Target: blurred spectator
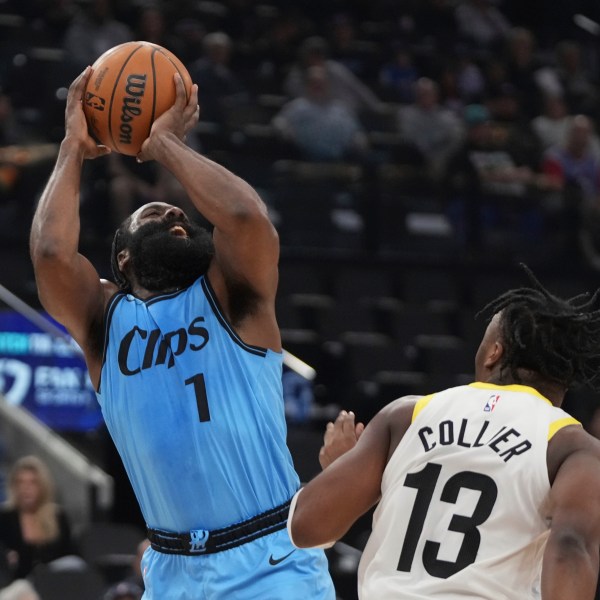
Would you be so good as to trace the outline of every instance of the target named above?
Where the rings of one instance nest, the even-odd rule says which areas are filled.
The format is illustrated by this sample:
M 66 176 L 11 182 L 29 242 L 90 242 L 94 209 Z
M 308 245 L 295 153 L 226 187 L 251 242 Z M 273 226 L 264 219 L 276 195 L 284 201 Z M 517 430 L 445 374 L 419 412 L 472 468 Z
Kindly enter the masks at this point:
M 393 102 L 408 103 L 414 101 L 414 85 L 417 80 L 419 75 L 418 70 L 414 63 L 411 51 L 402 45 L 398 44 L 393 50 L 393 54 L 392 59 L 383 64 L 379 72 L 379 82 L 380 88 L 385 98 Z
M 456 8 L 455 15 L 459 35 L 466 41 L 470 42 L 474 48 L 489 50 L 499 46 L 508 34 L 511 24 L 495 5 L 493 0 L 462 0 Z
M 0 147 L 8 146 L 18 144 L 22 144 L 31 139 L 26 128 L 18 118 L 12 103 L 11 97 L 0 88 Z
M 508 68 L 504 60 L 499 57 L 494 57 L 486 61 L 483 67 L 484 73 L 485 87 L 484 98 L 493 98 L 499 94 L 500 94 L 502 89 L 511 84 L 508 73 Z
M 313 66 L 306 72 L 306 81 L 305 96 L 289 101 L 273 119 L 273 125 L 283 138 L 298 148 L 305 159 L 317 161 L 341 161 L 363 158 L 369 150 L 366 136 L 357 117 L 341 102 L 332 96 L 327 70 L 320 66 Z
M 28 234 L 32 208 L 37 194 L 48 177 L 48 168 L 58 152 L 58 145 L 47 143 L 41 136 L 44 132 L 40 127 L 35 131 L 24 123 L 19 117 L 20 112 L 15 110 L 10 96 L 0 91 L 0 234 L 3 238 L 20 239 Z
M 467 127 L 467 137 L 463 146 L 453 157 L 448 169 L 448 174 L 452 177 L 459 175 L 470 180 L 472 185 L 477 188 L 480 194 L 499 196 L 523 197 L 528 183 L 531 177 L 531 172 L 529 168 L 516 164 L 505 130 L 492 121 L 492 115 L 486 107 L 481 105 L 468 105 L 464 112 L 464 120 Z
M 523 113 L 521 105 L 521 96 L 513 85 L 509 84 L 505 84 L 499 89 L 497 94 L 492 97 L 486 99 L 485 104 L 490 111 L 493 120 L 497 122 L 510 123 L 520 123 L 523 125 L 529 121 Z
M 148 4 L 141 7 L 138 15 L 134 32 L 134 36 L 136 40 L 142 40 L 159 45 L 169 50 L 182 60 L 181 56 L 183 53 L 182 42 L 175 37 L 168 29 L 164 11 L 160 5 L 156 4 Z
M 294 98 L 304 96 L 308 85 L 307 74 L 311 67 L 318 66 L 325 68 L 328 76 L 330 93 L 333 98 L 346 104 L 347 108 L 358 115 L 362 111 L 378 112 L 382 110 L 382 104 L 371 89 L 363 84 L 347 67 L 337 61 L 330 59 L 328 44 L 323 38 L 315 36 L 307 39 L 302 44 L 297 62 L 291 67 L 283 85 L 284 92 Z
M 418 2 L 414 3 L 415 31 L 418 38 L 429 38 L 435 40 L 435 49 L 444 50 L 455 46 L 457 35 L 457 24 L 455 14 L 455 4 L 454 0 L 421 0 Z
M 511 30 L 507 40 L 506 57 L 507 77 L 508 81 L 516 91 L 524 113 L 531 118 L 539 113 L 541 106 L 541 96 L 539 87 L 536 82 L 536 74 L 542 65 L 536 55 L 536 40 L 534 35 L 530 30 L 520 27 L 516 27 Z
M 277 94 L 281 93 L 281 86 L 290 65 L 295 61 L 298 45 L 313 24 L 301 14 L 301 10 L 290 5 L 287 11 L 279 14 L 257 38 L 252 45 L 252 49 L 257 70 L 256 77 L 262 89 L 270 93 Z
M 14 582 L 0 591 L 0 600 L 42 600 L 29 581 L 22 579 L 14 581 Z
M 555 189 L 561 193 L 565 211 L 570 218 L 569 222 L 575 233 L 579 234 L 578 241 L 582 252 L 588 263 L 596 269 L 600 269 L 600 159 L 593 146 L 594 126 L 590 119 L 583 115 L 577 115 L 570 121 L 565 141 L 548 149 L 544 155 L 543 170 Z
M 202 44 L 206 31 L 204 24 L 197 18 L 186 17 L 176 21 L 173 30 L 173 34 L 180 44 L 177 57 L 188 67 L 202 54 L 203 50 Z
M 600 159 L 594 151 L 593 144 L 594 126 L 590 118 L 583 115 L 576 115 L 570 122 L 564 142 L 553 146 L 547 150 L 544 156 L 543 167 L 545 173 L 553 182 L 557 190 L 564 190 L 569 187 L 575 187 L 581 194 L 582 205 L 589 207 L 597 207 L 600 196 Z
M 140 587 L 133 583 L 125 582 L 120 582 L 110 587 L 104 595 L 102 600 L 140 600 L 142 596 L 143 591 Z
M 378 46 L 371 42 L 358 39 L 356 24 L 352 16 L 346 13 L 339 13 L 333 16 L 330 32 L 328 37 L 330 41 L 330 55 L 332 59 L 343 65 L 363 81 L 373 80 L 374 64 L 378 50 Z
M 467 104 L 480 101 L 484 93 L 485 87 L 485 78 L 480 68 L 469 54 L 463 51 L 459 53 L 458 62 L 456 69 L 456 81 L 457 88 L 461 97 Z
M 583 63 L 582 48 L 577 42 L 566 40 L 559 43 L 556 48 L 556 64 L 539 69 L 535 76 L 538 86 L 547 94 L 563 96 L 567 104 L 574 113 L 595 114 L 598 97 L 598 91 Z
M 131 564 L 131 572 L 120 581 L 110 586 L 101 600 L 140 600 L 145 588 L 142 571 L 141 563 L 144 553 L 150 545 L 149 539 L 144 539 L 138 544 L 136 554 Z
M 30 574 L 36 564 L 49 562 L 73 552 L 69 520 L 61 507 L 54 502 L 54 485 L 47 467 L 40 459 L 34 456 L 27 456 L 16 461 L 9 475 L 9 498 L 6 506 L 0 513 L 0 543 L 5 549 L 6 557 L 14 579 L 23 578 Z
M 437 83 L 428 78 L 420 78 L 415 85 L 415 103 L 402 107 L 398 111 L 399 130 L 404 139 L 416 147 L 423 155 L 433 176 L 437 177 L 443 173 L 447 159 L 458 147 L 463 137 L 463 130 L 461 122 L 451 111 L 441 106 L 439 102 L 439 89 Z
M 532 121 L 532 128 L 539 140 L 544 150 L 561 144 L 566 140 L 566 136 L 571 120 L 567 105 L 562 96 L 553 94 L 547 94 L 544 98 L 543 106 L 544 108 L 543 113 L 535 117 Z
M 37 3 L 37 13 L 31 24 L 29 37 L 30 41 L 36 45 L 48 47 L 62 47 L 65 34 L 70 24 L 76 13 L 76 8 L 74 0 L 49 0 L 51 1 Z
M 131 575 L 126 578 L 126 581 L 136 585 L 142 589 L 144 589 L 144 584 L 141 563 L 144 553 L 150 545 L 150 541 L 148 539 L 144 539 L 138 544 L 135 558 L 132 563 L 132 570 Z
M 548 189 L 551 185 L 542 174 L 524 161 L 529 157 L 523 157 L 506 127 L 493 122 L 490 111 L 483 105 L 475 104 L 466 107 L 464 113 L 464 122 L 468 132 L 463 144 L 448 161 L 446 172 L 446 188 L 454 201 L 460 205 L 458 210 L 461 214 L 459 225 L 463 232 L 467 245 L 473 250 L 480 249 L 484 235 L 483 226 L 494 221 L 501 221 L 504 213 L 508 214 L 515 203 L 510 203 L 511 199 L 520 200 L 516 205 L 522 213 L 523 223 L 527 223 L 529 216 L 527 212 L 537 213 L 537 203 L 524 204 L 521 200 L 535 200 L 528 192 Z
M 83 5 L 78 15 L 76 15 L 65 33 L 64 46 L 68 59 L 82 69 L 91 64 L 103 53 L 116 45 L 134 40 L 129 26 L 113 18 L 113 8 L 111 0 L 90 0 L 88 4 Z
M 190 65 L 189 70 L 193 81 L 198 83 L 199 87 L 198 94 L 202 120 L 226 124 L 228 115 L 237 107 L 248 104 L 250 96 L 244 85 L 231 68 L 230 65 L 233 49 L 232 41 L 226 33 L 220 32 L 214 32 L 206 35 L 203 42 L 203 48 L 204 56 Z

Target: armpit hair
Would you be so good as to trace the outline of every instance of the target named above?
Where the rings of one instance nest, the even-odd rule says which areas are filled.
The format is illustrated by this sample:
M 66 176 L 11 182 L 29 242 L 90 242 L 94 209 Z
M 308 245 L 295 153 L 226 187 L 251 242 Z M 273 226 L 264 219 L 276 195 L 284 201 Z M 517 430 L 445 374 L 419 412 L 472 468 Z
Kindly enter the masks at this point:
M 238 280 L 239 281 L 228 281 L 226 285 L 227 289 L 228 297 L 229 316 L 231 324 L 235 326 L 247 317 L 255 313 L 258 307 L 259 296 L 256 292 L 247 282 Z

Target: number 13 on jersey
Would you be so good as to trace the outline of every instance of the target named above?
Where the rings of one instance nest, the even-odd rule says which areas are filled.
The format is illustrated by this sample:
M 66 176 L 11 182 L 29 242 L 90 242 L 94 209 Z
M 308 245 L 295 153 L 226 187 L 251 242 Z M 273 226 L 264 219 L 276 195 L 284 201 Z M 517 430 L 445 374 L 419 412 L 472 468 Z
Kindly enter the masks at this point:
M 443 544 L 427 539 L 424 544 L 421 560 L 426 571 L 434 577 L 447 578 L 475 562 L 481 541 L 481 536 L 478 526 L 482 525 L 490 516 L 497 498 L 497 487 L 492 477 L 471 471 L 463 471 L 453 475 L 443 484 L 442 466 L 435 463 L 428 463 L 421 471 L 407 474 L 403 486 L 417 490 L 405 535 L 397 569 L 406 572 L 411 571 L 417 548 L 421 537 L 429 533 L 423 530 L 430 510 L 434 520 L 440 516 L 439 507 L 432 505 L 435 489 L 443 485 L 438 501 L 456 505 L 448 526 L 449 531 L 456 532 L 463 535 L 455 560 L 451 561 L 438 558 L 443 552 Z M 467 489 L 479 493 L 474 509 L 462 510 L 459 502 L 462 489 Z

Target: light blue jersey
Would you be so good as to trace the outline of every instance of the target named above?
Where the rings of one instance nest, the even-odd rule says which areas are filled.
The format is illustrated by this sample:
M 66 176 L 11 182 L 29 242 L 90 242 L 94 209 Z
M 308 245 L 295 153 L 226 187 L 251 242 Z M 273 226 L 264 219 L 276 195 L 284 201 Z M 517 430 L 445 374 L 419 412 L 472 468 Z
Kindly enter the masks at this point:
M 107 307 L 105 351 L 98 398 L 109 430 L 122 459 L 149 528 L 178 533 L 220 530 L 253 518 L 287 502 L 300 486 L 287 445 L 282 389 L 282 354 L 243 343 L 226 320 L 207 279 L 202 277 L 185 290 L 144 300 L 118 292 Z M 144 600 L 309 600 L 335 600 L 335 594 L 324 553 L 319 550 L 295 550 L 285 529 L 281 529 L 214 554 L 194 555 L 174 555 L 148 548 L 141 563 L 146 587 Z
M 178 532 L 199 528 L 209 530 L 221 528 L 250 518 L 287 501 L 300 486 L 286 442 L 286 429 L 282 396 L 282 354 L 245 344 L 236 334 L 223 316 L 208 280 L 202 277 L 186 290 L 142 300 L 130 295 L 116 294 L 107 310 L 106 348 L 98 397 L 107 426 L 121 456 L 147 523 L 150 527 Z

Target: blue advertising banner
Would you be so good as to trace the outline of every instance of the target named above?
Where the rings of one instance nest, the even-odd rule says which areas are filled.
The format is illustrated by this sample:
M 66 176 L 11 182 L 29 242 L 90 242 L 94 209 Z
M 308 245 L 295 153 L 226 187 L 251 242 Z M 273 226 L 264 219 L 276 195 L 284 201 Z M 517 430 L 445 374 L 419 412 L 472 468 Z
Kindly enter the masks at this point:
M 103 420 L 83 357 L 74 342 L 53 336 L 41 330 L 17 312 L 8 310 L 0 312 L 0 391 L 10 404 L 21 405 L 54 430 L 61 431 L 90 431 L 99 427 Z

